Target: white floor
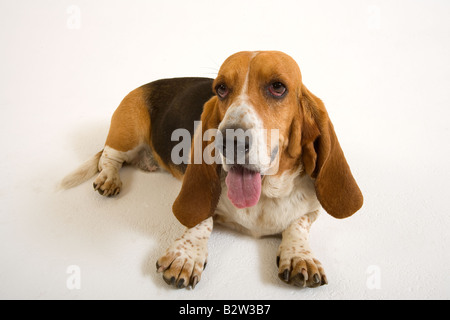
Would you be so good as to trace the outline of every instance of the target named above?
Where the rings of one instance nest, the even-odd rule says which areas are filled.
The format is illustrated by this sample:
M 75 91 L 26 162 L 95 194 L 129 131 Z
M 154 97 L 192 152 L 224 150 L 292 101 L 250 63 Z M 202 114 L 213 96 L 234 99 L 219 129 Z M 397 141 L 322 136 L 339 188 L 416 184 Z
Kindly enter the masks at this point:
M 0 0 L 0 149 L 2 154 L 0 192 L 0 299 L 299 299 L 450 299 L 449 213 L 450 99 L 450 1 L 419 1 L 239 1 L 122 1 Z M 326 271 L 330 285 L 314 289 L 298 289 L 284 284 L 278 279 L 275 261 L 279 238 L 254 239 L 217 226 L 209 244 L 209 263 L 196 290 L 175 290 L 167 286 L 155 269 L 155 261 L 183 230 L 171 213 L 171 205 L 180 187 L 180 183 L 166 173 L 144 173 L 131 168 L 123 168 L 124 191 L 117 198 L 105 199 L 92 190 L 92 181 L 66 192 L 56 192 L 55 186 L 63 176 L 103 147 L 112 113 L 125 95 L 135 87 L 159 78 L 181 76 L 214 76 L 223 60 L 238 50 L 274 49 L 284 51 L 298 60 L 307 87 L 324 100 L 351 168 L 365 196 L 364 208 L 349 220 L 336 220 L 324 213 L 312 228 L 311 245 Z

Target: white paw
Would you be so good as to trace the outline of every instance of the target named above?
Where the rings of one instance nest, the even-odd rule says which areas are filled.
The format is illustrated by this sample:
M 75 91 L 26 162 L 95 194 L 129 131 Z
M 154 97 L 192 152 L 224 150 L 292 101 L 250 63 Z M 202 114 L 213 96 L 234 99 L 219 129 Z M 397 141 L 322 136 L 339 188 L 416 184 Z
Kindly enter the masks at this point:
M 118 171 L 119 170 L 108 168 L 107 169 L 103 169 L 97 177 L 93 184 L 94 190 L 98 191 L 101 195 L 106 196 L 114 196 L 120 193 L 122 185 Z
M 201 241 L 197 241 L 181 238 L 176 241 L 156 263 L 157 272 L 163 272 L 163 278 L 167 284 L 174 286 L 177 288 L 185 288 L 189 286 L 194 288 L 201 279 L 201 275 L 206 265 L 207 255 L 207 244 Z
M 311 253 L 311 252 L 302 248 L 291 247 L 285 248 L 287 247 L 280 246 L 279 252 L 277 258 L 277 265 L 279 269 L 278 274 L 279 278 L 286 283 L 301 287 L 308 287 L 312 288 L 327 284 L 328 282 L 323 268 L 321 264 Z

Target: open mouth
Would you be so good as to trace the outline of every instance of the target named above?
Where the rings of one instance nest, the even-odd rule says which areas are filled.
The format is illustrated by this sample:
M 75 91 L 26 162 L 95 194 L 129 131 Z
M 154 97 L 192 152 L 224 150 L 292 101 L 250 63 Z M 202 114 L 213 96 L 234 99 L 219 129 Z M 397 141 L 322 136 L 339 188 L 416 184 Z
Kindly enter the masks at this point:
M 250 170 L 241 165 L 235 165 L 229 170 L 225 181 L 228 188 L 228 192 L 227 195 L 235 207 L 240 208 L 246 208 L 254 206 L 258 203 L 261 193 L 261 173 L 259 172 Z

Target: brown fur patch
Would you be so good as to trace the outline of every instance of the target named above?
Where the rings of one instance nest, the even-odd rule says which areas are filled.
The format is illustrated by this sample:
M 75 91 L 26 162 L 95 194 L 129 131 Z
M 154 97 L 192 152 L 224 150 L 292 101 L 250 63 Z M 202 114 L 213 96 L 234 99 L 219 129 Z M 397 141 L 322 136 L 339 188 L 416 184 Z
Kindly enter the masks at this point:
M 185 173 L 181 190 L 172 207 L 174 214 L 181 223 L 190 228 L 195 226 L 213 215 L 217 206 L 221 192 L 221 187 L 219 173 L 220 167 L 215 163 L 209 165 L 203 162 L 200 164 L 189 164 Z M 205 131 L 211 128 L 217 128 L 220 120 L 219 113 L 217 107 L 217 98 L 215 96 L 205 104 L 201 119 L 202 121 L 202 136 Z M 207 147 L 208 143 L 205 141 L 202 142 L 202 151 Z M 194 159 L 194 145 L 192 145 L 191 159 Z
M 112 116 L 109 133 L 105 145 L 106 145 L 116 150 L 125 152 L 133 149 L 143 143 L 149 144 L 150 140 L 150 118 L 145 98 L 148 93 L 141 87 L 134 90 L 127 95 L 123 100 Z

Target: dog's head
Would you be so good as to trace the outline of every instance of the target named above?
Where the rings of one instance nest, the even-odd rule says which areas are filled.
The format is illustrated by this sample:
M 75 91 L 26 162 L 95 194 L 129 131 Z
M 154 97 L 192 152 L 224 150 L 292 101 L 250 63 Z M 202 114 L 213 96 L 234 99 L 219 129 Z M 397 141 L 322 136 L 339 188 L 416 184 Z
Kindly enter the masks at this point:
M 266 175 L 280 175 L 289 170 L 295 170 L 301 164 L 305 172 L 314 179 L 317 197 L 325 211 L 337 218 L 345 218 L 352 215 L 362 206 L 363 197 L 352 175 L 336 136 L 334 129 L 323 103 L 303 85 L 300 69 L 294 60 L 284 53 L 272 51 L 242 52 L 233 55 L 224 62 L 213 85 L 215 96 L 205 104 L 201 119 L 202 126 L 195 135 L 215 132 L 211 141 L 203 141 L 200 150 L 204 151 L 214 145 L 215 149 L 208 153 L 217 161 L 204 161 L 199 164 L 188 164 L 181 191 L 173 206 L 174 213 L 183 225 L 192 227 L 212 215 L 216 208 L 221 192 L 220 173 L 222 169 L 227 173 L 226 182 L 228 189 L 228 197 L 238 209 L 253 206 L 258 202 L 261 191 L 261 179 Z M 194 143 L 190 159 L 194 157 Z

